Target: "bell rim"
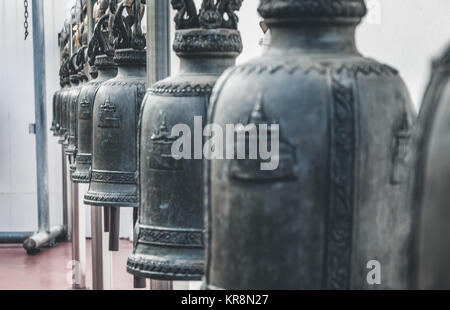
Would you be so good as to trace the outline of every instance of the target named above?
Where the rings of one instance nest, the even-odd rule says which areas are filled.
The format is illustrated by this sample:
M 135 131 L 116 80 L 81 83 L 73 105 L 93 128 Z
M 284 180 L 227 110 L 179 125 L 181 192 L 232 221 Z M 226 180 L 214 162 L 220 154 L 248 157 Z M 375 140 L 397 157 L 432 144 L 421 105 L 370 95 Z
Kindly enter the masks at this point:
M 127 272 L 133 275 L 143 278 L 147 278 L 152 280 L 167 281 L 199 281 L 203 278 L 203 274 L 195 276 L 189 276 L 185 277 L 179 276 L 171 276 L 160 273 L 150 272 L 144 272 L 140 270 L 132 269 L 131 267 L 127 266 Z
M 192 264 L 189 264 L 187 260 L 181 264 L 169 264 L 167 260 L 154 260 L 144 259 L 142 255 L 133 254 L 128 257 L 127 262 L 127 272 L 140 277 L 149 278 L 153 280 L 172 281 L 198 281 L 202 279 L 204 275 L 204 262 L 201 262 L 200 266 Z M 163 272 L 152 270 L 146 270 L 135 265 L 139 265 L 138 259 L 140 262 L 144 261 L 147 266 L 151 266 L 151 268 L 161 268 L 161 264 L 164 264 L 166 268 L 172 269 L 174 272 Z M 188 272 L 184 273 L 178 273 L 174 270 L 184 269 Z M 196 271 L 189 273 L 189 269 Z
M 78 165 L 72 175 L 72 181 L 76 183 L 90 183 L 90 175 L 89 171 L 80 171 Z
M 85 204 L 93 206 L 110 207 L 117 207 L 138 208 L 139 206 L 137 194 L 131 195 L 120 195 L 103 192 L 96 192 L 89 190 L 84 196 L 83 201 Z

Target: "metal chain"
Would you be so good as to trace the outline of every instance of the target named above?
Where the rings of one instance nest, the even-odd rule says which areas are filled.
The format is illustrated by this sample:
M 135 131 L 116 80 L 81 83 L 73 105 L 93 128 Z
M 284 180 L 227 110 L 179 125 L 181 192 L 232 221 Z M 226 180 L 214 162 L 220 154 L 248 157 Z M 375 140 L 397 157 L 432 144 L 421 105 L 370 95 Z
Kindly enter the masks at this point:
M 28 19 L 29 15 L 28 10 L 28 0 L 24 0 L 24 5 L 25 11 L 24 9 L 24 14 L 25 22 L 24 20 L 25 36 L 25 40 L 26 40 L 29 34 L 28 29 L 29 24 L 28 23 Z

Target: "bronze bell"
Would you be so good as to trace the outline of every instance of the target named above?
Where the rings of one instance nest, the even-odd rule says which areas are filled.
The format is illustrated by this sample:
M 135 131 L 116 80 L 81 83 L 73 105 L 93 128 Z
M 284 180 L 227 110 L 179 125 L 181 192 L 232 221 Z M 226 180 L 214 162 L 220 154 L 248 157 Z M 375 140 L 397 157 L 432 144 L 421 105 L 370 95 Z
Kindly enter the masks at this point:
M 405 204 L 409 171 L 406 162 L 410 127 L 415 116 L 407 89 L 395 69 L 361 56 L 355 45 L 355 29 L 367 12 L 364 0 L 323 1 L 319 0 L 261 0 L 258 10 L 272 33 L 270 46 L 261 57 L 230 69 L 224 74 L 214 88 L 209 111 L 209 121 L 225 130 L 226 124 L 234 124 L 236 128 L 223 139 L 235 138 L 232 144 L 217 148 L 217 153 L 228 159 L 207 161 L 205 199 L 206 219 L 206 258 L 205 287 L 209 289 L 407 289 L 410 285 L 410 256 L 412 211 L 409 205 Z M 376 268 L 373 278 L 368 279 L 371 268 Z M 381 285 L 376 275 L 380 271 Z
M 58 116 L 57 115 L 57 106 L 59 102 L 60 98 L 60 94 L 63 87 L 63 83 L 61 77 L 60 79 L 60 83 L 61 89 L 58 90 L 54 93 L 52 101 L 52 124 L 50 130 L 51 131 L 52 131 L 54 136 L 58 136 L 59 127 L 59 123 L 57 128 L 57 124 L 58 122 L 57 120 Z
M 67 146 L 65 150 L 66 155 L 75 157 L 77 152 L 77 145 L 78 99 L 81 89 L 84 84 L 88 79 L 84 71 L 85 53 L 87 42 L 87 33 L 84 28 L 82 23 L 75 26 L 76 31 L 73 37 L 73 44 L 77 49 L 70 59 L 69 64 L 70 80 L 72 87 L 69 94 L 69 117 Z M 72 160 L 70 167 L 71 172 L 75 172 L 75 164 Z
M 69 96 L 71 87 L 70 83 L 69 62 L 67 59 L 63 64 L 63 77 L 64 87 L 60 95 L 60 123 L 59 138 L 58 143 L 63 145 L 64 149 L 67 143 L 68 129 L 69 111 L 68 106 L 69 108 Z
M 69 113 L 68 124 L 68 132 L 67 145 L 65 149 L 65 154 L 68 156 L 76 156 L 76 134 L 77 128 L 77 110 L 78 98 L 81 88 L 80 84 L 82 81 L 78 68 L 75 63 L 75 59 L 78 55 L 76 52 L 71 58 L 69 62 L 70 78 L 71 88 L 68 97 L 68 109 Z M 71 167 L 72 172 L 74 167 Z
M 105 54 L 103 34 L 101 30 L 102 26 L 109 16 L 105 15 L 98 22 L 95 27 L 93 37 L 89 43 L 88 52 L 90 66 L 95 68 L 95 73 L 96 77 L 81 88 L 80 94 L 78 100 L 78 139 L 77 143 L 78 147 L 78 151 L 75 162 L 76 170 L 72 175 L 72 180 L 79 183 L 89 183 L 90 179 L 90 174 L 92 159 L 92 123 L 94 99 L 98 89 L 102 83 L 114 77 L 117 73 L 117 68 L 112 57 Z
M 127 269 L 132 274 L 157 280 L 201 280 L 204 268 L 204 249 L 203 226 L 204 215 L 203 198 L 203 161 L 195 158 L 194 151 L 184 158 L 175 158 L 171 151 L 173 144 L 180 136 L 172 136 L 172 127 L 178 124 L 185 124 L 194 133 L 195 116 L 206 125 L 206 114 L 212 89 L 217 80 L 226 68 L 234 65 L 236 58 L 242 50 L 242 44 L 235 13 L 240 7 L 241 1 L 236 1 L 237 5 L 225 12 L 222 5 L 225 1 L 218 1 L 217 5 L 210 1 L 204 1 L 198 13 L 194 1 L 172 1 L 173 8 L 178 11 L 175 18 L 176 28 L 174 50 L 180 58 L 181 73 L 158 82 L 150 88 L 143 105 L 139 129 L 140 197 L 140 212 L 139 223 L 136 227 L 137 244 L 128 260 Z M 223 17 L 226 13 L 230 14 L 228 21 Z M 188 11 L 189 21 L 184 17 Z M 203 130 L 202 123 L 199 130 Z
M 414 136 L 414 160 L 415 176 L 412 188 L 412 203 L 414 210 L 417 210 L 417 232 L 414 249 L 415 261 L 414 267 L 415 289 L 450 289 L 450 275 L 447 266 L 450 256 L 450 240 L 449 233 L 450 209 L 448 204 L 449 198 L 448 184 L 450 184 L 450 164 L 449 160 L 450 144 L 449 136 L 450 128 L 450 46 L 442 56 L 433 62 L 432 75 L 423 100 Z
M 136 154 L 137 146 L 137 126 L 140 107 L 145 94 L 146 66 L 145 38 L 142 33 L 141 26 L 141 13 L 132 15 L 128 14 L 127 18 L 123 18 L 124 10 L 129 2 L 122 2 L 118 7 L 113 19 L 112 34 L 115 40 L 115 50 L 114 61 L 119 69 L 116 77 L 105 82 L 100 86 L 95 97 L 93 112 L 92 170 L 89 189 L 84 198 L 85 203 L 94 206 L 110 207 L 110 250 L 118 250 L 118 220 L 120 207 L 138 208 L 137 189 L 137 158 Z M 135 1 L 132 5 L 135 12 L 141 12 L 143 8 L 140 1 Z M 110 10 L 115 9 L 110 2 Z
M 53 116 L 51 129 L 50 129 L 53 133 L 54 136 L 60 136 L 61 122 L 61 96 L 65 89 L 65 82 L 63 76 L 63 65 L 62 63 L 59 71 L 60 81 L 60 89 L 56 91 L 53 97 L 52 108 L 52 116 Z

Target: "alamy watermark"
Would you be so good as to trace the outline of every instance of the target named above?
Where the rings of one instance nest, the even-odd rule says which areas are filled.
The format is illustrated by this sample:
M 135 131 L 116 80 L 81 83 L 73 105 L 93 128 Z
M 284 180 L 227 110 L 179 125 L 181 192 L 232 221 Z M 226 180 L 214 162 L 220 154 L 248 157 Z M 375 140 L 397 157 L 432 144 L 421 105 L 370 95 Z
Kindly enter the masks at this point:
M 367 266 L 366 266 L 369 271 L 366 278 L 368 284 L 371 285 L 381 285 L 381 264 L 379 261 L 375 260 L 370 260 L 367 264 Z
M 279 124 L 254 123 L 242 124 L 227 124 L 223 126 L 214 123 L 203 126 L 203 118 L 195 115 L 193 133 L 190 126 L 186 124 L 177 124 L 172 127 L 169 137 L 164 119 L 159 131 L 154 135 L 154 139 L 167 137 L 166 139 L 172 140 L 171 154 L 174 159 L 179 160 L 184 159 L 229 160 L 237 159 L 240 160 L 256 160 L 260 161 L 260 169 L 264 171 L 276 170 L 279 165 L 280 135 L 280 128 Z

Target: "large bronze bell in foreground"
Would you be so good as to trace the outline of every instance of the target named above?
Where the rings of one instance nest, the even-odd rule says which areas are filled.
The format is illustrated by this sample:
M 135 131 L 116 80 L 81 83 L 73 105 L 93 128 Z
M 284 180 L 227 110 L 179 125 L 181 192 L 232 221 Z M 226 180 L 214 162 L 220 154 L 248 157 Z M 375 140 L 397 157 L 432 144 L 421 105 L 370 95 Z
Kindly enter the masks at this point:
M 142 101 L 145 94 L 146 68 L 145 38 L 141 30 L 141 13 L 142 9 L 140 1 L 134 1 L 132 8 L 128 7 L 128 2 L 122 2 L 117 9 L 114 20 L 113 29 L 116 45 L 114 61 L 118 67 L 118 73 L 116 77 L 103 83 L 98 90 L 95 99 L 93 111 L 92 171 L 89 189 L 84 198 L 86 204 L 111 208 L 110 222 L 116 225 L 111 225 L 110 236 L 114 242 L 110 246 L 111 250 L 118 250 L 118 220 L 120 207 L 138 207 L 137 188 L 137 131 L 138 117 Z M 126 19 L 122 16 L 126 7 L 129 14 Z M 131 12 L 135 12 L 132 16 Z
M 206 256 L 205 287 L 212 289 L 407 289 L 410 283 L 411 206 L 405 203 L 409 173 L 406 163 L 410 127 L 414 116 L 408 92 L 396 69 L 361 56 L 355 47 L 355 29 L 367 12 L 363 0 L 322 1 L 286 0 L 260 0 L 259 12 L 272 32 L 271 44 L 263 56 L 227 71 L 215 86 L 209 112 L 211 122 L 225 129 L 225 124 L 239 124 L 229 136 L 236 137 L 233 147 L 217 147 L 217 154 L 235 153 L 234 159 L 209 161 L 207 170 L 206 209 Z M 236 159 L 239 153 L 246 155 L 244 159 Z
M 450 164 L 450 49 L 449 47 L 442 57 L 434 61 L 431 79 L 423 100 L 422 105 L 415 132 L 414 146 L 416 151 L 414 160 L 415 166 L 415 175 L 412 194 L 412 202 L 414 206 L 418 210 L 417 235 L 415 247 L 415 266 L 414 270 L 417 289 L 450 289 L 450 275 L 447 265 L 450 260 L 450 211 L 449 202 Z
M 181 124 L 195 133 L 194 124 L 201 133 L 206 122 L 206 114 L 212 89 L 217 80 L 226 68 L 234 65 L 236 58 L 243 49 L 240 34 L 237 30 L 237 18 L 234 12 L 240 8 L 241 0 L 227 12 L 223 11 L 223 0 L 216 5 L 211 1 L 203 1 L 199 14 L 193 1 L 172 1 L 172 5 L 177 11 L 174 50 L 181 59 L 181 73 L 161 81 L 151 87 L 143 105 L 139 132 L 140 136 L 139 154 L 140 172 L 140 212 L 139 223 L 136 227 L 137 244 L 128 260 L 127 269 L 132 274 L 157 280 L 201 280 L 204 268 L 204 249 L 203 226 L 204 217 L 203 196 L 203 162 L 193 148 L 182 158 L 173 157 L 172 150 L 173 143 L 180 137 L 178 131 L 174 137 L 172 130 L 174 125 Z M 187 137 L 185 148 L 194 144 L 194 137 Z M 226 13 L 231 14 L 229 20 L 223 19 Z M 186 20 L 184 14 L 187 10 L 190 19 Z M 200 139 L 200 154 L 203 145 Z
M 94 37 L 89 43 L 88 53 L 90 65 L 95 67 L 97 77 L 93 79 L 82 87 L 78 99 L 78 124 L 77 128 L 78 136 L 78 151 L 75 164 L 76 170 L 72 175 L 72 181 L 80 183 L 89 183 L 92 159 L 92 123 L 94 99 L 98 89 L 102 83 L 114 77 L 117 73 L 117 68 L 112 57 L 105 54 L 104 45 L 99 43 L 104 41 L 101 30 L 102 24 L 107 20 L 108 16 L 103 16 L 96 26 L 94 32 Z

